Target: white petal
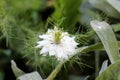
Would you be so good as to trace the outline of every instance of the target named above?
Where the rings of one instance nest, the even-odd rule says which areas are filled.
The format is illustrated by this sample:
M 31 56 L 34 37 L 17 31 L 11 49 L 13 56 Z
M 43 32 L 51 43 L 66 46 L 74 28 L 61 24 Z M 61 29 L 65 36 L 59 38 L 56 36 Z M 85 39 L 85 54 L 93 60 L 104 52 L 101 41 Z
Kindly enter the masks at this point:
M 42 49 L 41 50 L 41 54 L 49 52 L 51 44 L 47 43 L 49 44 L 44 45 Z
M 44 35 L 39 35 L 39 38 L 47 40 L 52 37 L 52 35 L 46 34 Z
M 68 57 L 65 50 L 60 46 L 58 46 L 56 50 L 57 52 L 56 56 L 58 59 L 58 60 L 62 59 L 61 60 L 65 59 L 69 58 Z
M 49 44 L 49 41 L 44 40 L 42 41 L 36 42 L 38 43 L 37 47 L 41 47 L 45 45 Z
M 42 47 L 41 52 L 41 54 L 46 55 L 48 52 L 49 54 L 49 56 L 57 56 L 55 57 L 59 60 L 68 59 L 69 56 L 73 55 L 76 50 L 76 48 L 78 44 L 79 43 L 76 43 L 74 39 L 76 38 L 74 37 L 69 37 L 69 34 L 66 32 L 62 32 L 61 30 L 62 35 L 61 42 L 58 44 L 56 44 L 54 38 L 55 40 L 54 36 L 55 38 L 54 34 L 56 32 L 54 31 L 58 29 L 51 30 L 52 29 L 48 29 L 47 33 L 44 35 L 40 35 L 38 36 L 44 40 L 37 42 L 38 46 L 37 44 L 37 47 Z
M 54 30 L 48 29 L 47 33 L 52 33 L 53 31 Z
M 48 51 L 49 50 L 45 47 L 43 47 L 41 51 L 41 54 L 47 53 Z
M 55 45 L 51 45 L 50 49 L 49 50 L 49 55 L 52 56 L 56 54 L 56 46 Z

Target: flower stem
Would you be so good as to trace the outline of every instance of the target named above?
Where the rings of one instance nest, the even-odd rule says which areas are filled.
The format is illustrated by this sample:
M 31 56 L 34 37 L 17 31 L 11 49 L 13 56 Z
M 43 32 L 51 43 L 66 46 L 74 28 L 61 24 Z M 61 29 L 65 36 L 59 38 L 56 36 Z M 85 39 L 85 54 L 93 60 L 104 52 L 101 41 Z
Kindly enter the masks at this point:
M 62 67 L 63 65 L 66 61 L 66 60 L 62 61 L 61 61 L 53 71 L 48 77 L 46 80 L 54 80 L 54 79 Z

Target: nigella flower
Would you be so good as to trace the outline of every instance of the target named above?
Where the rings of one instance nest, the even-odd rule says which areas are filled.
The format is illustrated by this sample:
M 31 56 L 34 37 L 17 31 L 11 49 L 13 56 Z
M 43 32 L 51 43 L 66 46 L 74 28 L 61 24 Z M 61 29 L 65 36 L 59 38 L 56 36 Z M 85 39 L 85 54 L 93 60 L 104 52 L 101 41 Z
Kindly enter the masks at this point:
M 55 27 L 54 29 L 47 29 L 49 30 L 45 33 L 47 34 L 39 35 L 39 38 L 43 39 L 42 40 L 37 42 L 38 45 L 36 46 L 39 48 L 41 48 L 40 54 L 47 55 L 45 54 L 49 54 L 49 56 L 54 56 L 59 60 L 69 59 L 68 58 L 68 57 L 74 54 L 76 50 L 77 44 L 79 43 L 76 43 L 74 39 L 76 37 L 70 37 L 70 36 L 67 32 L 63 32 Z

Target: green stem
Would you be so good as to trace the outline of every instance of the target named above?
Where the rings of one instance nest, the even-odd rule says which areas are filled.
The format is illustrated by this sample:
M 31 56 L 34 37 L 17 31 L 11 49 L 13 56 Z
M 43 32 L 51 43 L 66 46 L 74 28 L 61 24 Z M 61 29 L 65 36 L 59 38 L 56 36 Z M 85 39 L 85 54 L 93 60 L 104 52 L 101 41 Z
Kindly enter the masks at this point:
M 95 51 L 95 77 L 97 77 L 99 73 L 100 68 L 99 59 L 99 54 L 100 52 L 99 51 Z M 95 37 L 95 43 L 98 43 L 99 42 L 97 37 Z
M 54 79 L 62 67 L 63 65 L 66 61 L 66 60 L 62 61 L 61 61 L 53 71 L 48 77 L 46 80 L 54 80 Z

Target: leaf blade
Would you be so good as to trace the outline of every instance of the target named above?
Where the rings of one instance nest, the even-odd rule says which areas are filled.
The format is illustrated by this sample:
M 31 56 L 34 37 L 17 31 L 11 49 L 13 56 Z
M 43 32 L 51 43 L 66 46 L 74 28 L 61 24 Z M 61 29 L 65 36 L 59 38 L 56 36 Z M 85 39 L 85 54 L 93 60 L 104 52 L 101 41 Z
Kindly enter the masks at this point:
M 113 63 L 118 60 L 119 60 L 120 56 L 119 58 L 119 51 L 117 41 L 113 32 L 112 29 L 109 24 L 105 22 L 102 22 L 95 20 L 91 21 L 90 23 L 92 27 L 99 37 L 104 46 L 104 48 L 105 48 L 108 55 L 110 59 L 111 63 Z

